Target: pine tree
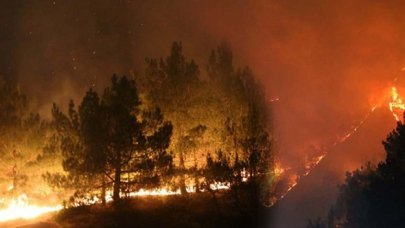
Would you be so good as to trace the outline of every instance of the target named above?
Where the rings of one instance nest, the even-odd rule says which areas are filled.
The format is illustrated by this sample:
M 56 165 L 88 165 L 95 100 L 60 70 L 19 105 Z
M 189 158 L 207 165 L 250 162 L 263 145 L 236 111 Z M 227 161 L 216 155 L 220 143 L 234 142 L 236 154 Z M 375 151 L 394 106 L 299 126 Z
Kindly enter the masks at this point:
M 140 109 L 141 102 L 138 96 L 134 81 L 124 77 L 113 76 L 110 87 L 106 88 L 100 100 L 96 92 L 89 90 L 83 99 L 77 111 L 73 103 L 70 103 L 67 116 L 54 105 L 53 112 L 53 119 L 59 139 L 59 144 L 63 159 L 62 165 L 67 175 L 59 174 L 47 174 L 46 177 L 53 185 L 65 188 L 72 188 L 77 191 L 76 196 L 82 197 L 96 193 L 95 189 L 101 189 L 101 197 L 104 204 L 106 188 L 112 188 L 114 202 L 118 202 L 122 194 L 136 186 L 144 187 L 151 183 L 158 184 L 164 176 L 172 170 L 172 156 L 166 151 L 171 142 L 172 126 L 170 122 L 165 121 L 159 109 L 152 111 L 145 111 Z

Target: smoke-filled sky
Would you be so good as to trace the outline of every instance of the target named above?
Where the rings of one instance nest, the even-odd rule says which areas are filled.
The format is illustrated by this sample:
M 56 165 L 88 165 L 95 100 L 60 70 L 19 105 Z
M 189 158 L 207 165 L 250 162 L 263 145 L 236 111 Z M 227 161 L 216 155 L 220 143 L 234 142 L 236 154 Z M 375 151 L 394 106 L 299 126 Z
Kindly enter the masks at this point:
M 278 97 L 281 101 L 269 104 L 273 110 L 280 158 L 294 165 L 300 163 L 311 146 L 327 145 L 344 134 L 353 124 L 357 124 L 383 94 L 383 90 L 390 86 L 395 75 L 401 75 L 400 70 L 405 64 L 405 18 L 403 1 L 330 1 L 318 0 L 296 1 L 257 0 L 247 1 L 236 0 L 208 1 L 187 0 L 171 1 L 92 0 L 63 1 L 59 0 L 39 1 L 30 0 L 20 1 L 2 0 L 0 7 L 0 75 L 16 78 L 42 114 L 47 115 L 51 102 L 67 103 L 68 99 L 78 97 L 90 86 L 103 87 L 112 74 L 143 73 L 144 58 L 166 56 L 173 41 L 182 41 L 187 56 L 196 59 L 203 71 L 210 51 L 224 39 L 232 45 L 237 64 L 250 66 L 264 85 L 269 99 Z

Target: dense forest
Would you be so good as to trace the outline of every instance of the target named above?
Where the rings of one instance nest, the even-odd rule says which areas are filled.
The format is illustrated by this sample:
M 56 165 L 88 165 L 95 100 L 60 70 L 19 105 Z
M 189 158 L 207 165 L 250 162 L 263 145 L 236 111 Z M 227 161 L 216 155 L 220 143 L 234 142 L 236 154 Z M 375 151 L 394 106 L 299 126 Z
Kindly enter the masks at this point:
M 1 194 L 11 197 L 27 192 L 31 199 L 40 202 L 48 201 L 54 203 L 63 201 L 66 208 L 94 204 L 106 205 L 111 200 L 116 206 L 124 199 L 130 198 L 140 191 L 162 191 L 184 195 L 203 192 L 211 197 L 216 211 L 220 211 L 218 195 L 226 193 L 238 208 L 245 203 L 258 207 L 271 199 L 271 188 L 274 182 L 271 120 L 263 89 L 248 67 L 238 68 L 233 64 L 233 55 L 231 49 L 224 42 L 210 53 L 207 67 L 202 68 L 184 56 L 181 43 L 175 41 L 167 58 L 147 58 L 143 75 L 112 76 L 109 86 L 103 89 L 89 88 L 80 100 L 68 101 L 60 106 L 55 103 L 50 111 L 52 119 L 41 118 L 30 106 L 30 100 L 19 88 L 17 82 L 3 77 L 0 86 L 0 109 L 5 111 L 0 113 L 0 130 L 2 174 L 0 181 L 2 189 L 9 189 Z

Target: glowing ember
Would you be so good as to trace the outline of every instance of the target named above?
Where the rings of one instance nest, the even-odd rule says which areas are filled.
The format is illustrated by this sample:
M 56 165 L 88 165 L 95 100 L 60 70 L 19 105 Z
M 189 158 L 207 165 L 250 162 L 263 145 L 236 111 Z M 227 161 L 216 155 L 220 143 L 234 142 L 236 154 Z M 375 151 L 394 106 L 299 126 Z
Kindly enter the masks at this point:
M 213 190 L 228 190 L 230 187 L 230 183 L 228 182 L 215 182 L 215 183 L 210 185 L 210 188 Z
M 164 188 L 160 189 L 148 190 L 140 189 L 140 190 L 136 192 L 132 192 L 128 194 L 129 197 L 142 196 L 159 196 L 176 195 L 181 194 L 181 192 L 179 188 L 177 191 L 171 191 Z
M 61 205 L 55 206 L 39 206 L 31 205 L 29 204 L 29 200 L 26 194 L 21 194 L 21 195 L 11 201 L 6 208 L 0 210 L 0 222 L 17 219 L 32 219 L 47 213 L 57 211 L 62 209 L 63 207 Z
M 149 190 L 141 189 L 136 192 L 131 192 L 126 195 L 128 197 L 134 197 L 153 196 L 161 196 L 180 195 L 182 190 L 178 189 L 175 191 L 169 190 L 165 188 L 158 188 L 156 189 Z M 215 191 L 218 190 L 227 190 L 231 187 L 229 182 L 216 182 L 212 184 L 210 184 L 210 188 Z M 195 187 L 191 186 L 187 186 L 185 190 L 189 193 L 195 193 Z M 204 189 L 199 190 L 203 192 L 204 192 Z M 124 197 L 125 195 L 126 194 L 121 195 Z
M 403 113 L 405 109 L 405 105 L 402 100 L 397 91 L 396 87 L 392 87 L 391 90 L 391 102 L 389 102 L 389 108 L 393 115 L 396 120 L 396 121 L 400 121 L 400 120 L 399 116 Z
M 275 164 L 274 173 L 276 177 L 278 177 L 282 175 L 285 171 L 285 169 L 280 165 L 282 164 L 277 163 Z
M 124 198 L 127 197 L 131 198 L 134 197 L 160 196 L 182 195 L 180 188 L 176 190 L 169 190 L 166 188 L 157 188 L 155 189 L 141 189 L 137 191 L 126 193 L 121 193 L 120 196 Z M 228 182 L 215 182 L 212 184 L 210 184 L 210 188 L 215 191 L 222 190 L 229 190 L 230 188 L 230 183 Z M 93 197 L 93 198 L 86 201 L 85 205 L 90 205 L 95 204 L 101 202 L 101 199 L 97 197 Z M 112 194 L 113 196 L 112 190 L 108 190 L 106 196 L 106 201 L 108 202 L 112 202 L 113 200 Z M 187 193 L 195 193 L 196 191 L 195 187 L 193 186 L 186 186 L 186 189 Z M 204 189 L 200 189 L 201 193 L 202 192 L 206 191 Z
M 273 102 L 277 102 L 281 99 L 277 98 L 274 98 L 267 101 L 271 102 L 269 103 Z
M 10 201 L 4 209 L 0 209 L 0 222 L 3 222 L 18 219 L 30 219 L 38 217 L 47 213 L 58 211 L 64 208 L 60 205 L 54 206 L 42 206 L 30 205 L 29 199 L 26 194 L 22 194 L 16 198 Z M 180 195 L 181 193 L 180 188 L 175 191 L 169 190 L 165 188 L 159 188 L 150 190 L 140 189 L 139 191 L 122 194 L 122 197 L 133 197 L 156 196 L 161 196 Z M 230 187 L 230 183 L 226 182 L 216 182 L 210 185 L 211 190 L 228 190 Z M 88 200 L 86 204 L 94 204 L 101 200 L 97 197 L 95 197 L 91 200 Z M 112 192 L 108 191 L 106 198 L 107 203 L 108 202 L 112 201 Z M 186 188 L 188 193 L 195 193 L 195 188 L 190 186 Z M 4 199 L 1 199 L 0 201 L 4 203 Z

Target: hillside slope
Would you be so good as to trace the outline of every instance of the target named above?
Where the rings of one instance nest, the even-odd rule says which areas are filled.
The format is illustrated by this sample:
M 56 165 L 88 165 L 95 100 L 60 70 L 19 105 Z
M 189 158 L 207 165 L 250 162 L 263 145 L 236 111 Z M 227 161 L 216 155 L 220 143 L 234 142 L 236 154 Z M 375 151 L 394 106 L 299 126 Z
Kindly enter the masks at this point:
M 337 186 L 343 182 L 347 171 L 353 170 L 365 164 L 369 161 L 373 162 L 377 162 L 384 157 L 384 151 L 381 143 L 389 132 L 394 128 L 395 122 L 390 112 L 384 109 L 380 109 L 375 111 L 361 128 L 349 139 L 333 148 L 317 167 L 314 168 L 308 176 L 302 178 L 296 187 L 288 193 L 286 197 L 278 202 L 271 210 L 270 227 L 281 228 L 295 228 L 306 227 L 309 219 L 315 219 L 321 216 L 325 216 L 329 210 L 331 205 L 335 202 L 338 191 Z

